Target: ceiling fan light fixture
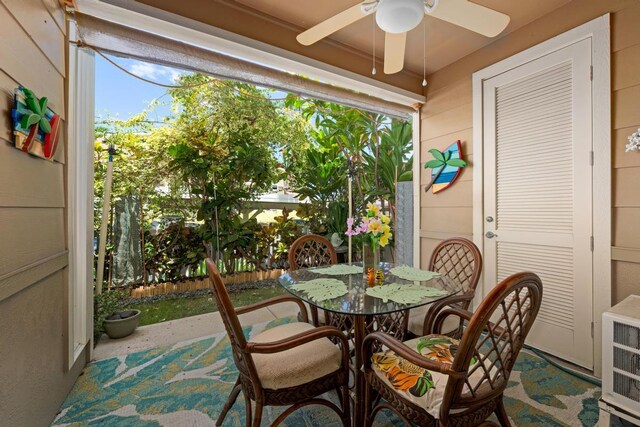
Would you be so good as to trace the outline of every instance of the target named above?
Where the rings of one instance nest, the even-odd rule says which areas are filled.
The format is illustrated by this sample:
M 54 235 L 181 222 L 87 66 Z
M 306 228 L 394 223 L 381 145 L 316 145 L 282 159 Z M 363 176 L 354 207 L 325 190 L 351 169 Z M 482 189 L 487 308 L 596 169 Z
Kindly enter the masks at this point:
M 425 9 L 425 5 L 423 0 L 381 0 L 376 13 L 376 21 L 378 26 L 386 32 L 393 33 L 403 33 L 409 31 L 417 26 L 423 20 Z

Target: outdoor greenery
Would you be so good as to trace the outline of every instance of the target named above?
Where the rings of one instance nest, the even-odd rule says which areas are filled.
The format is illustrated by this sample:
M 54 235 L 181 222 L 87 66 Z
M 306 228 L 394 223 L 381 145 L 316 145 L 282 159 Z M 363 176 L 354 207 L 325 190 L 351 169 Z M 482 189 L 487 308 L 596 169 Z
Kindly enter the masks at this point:
M 103 325 L 104 320 L 118 311 L 121 307 L 121 300 L 127 295 L 121 291 L 110 291 L 95 295 L 94 300 L 94 341 L 97 341 L 105 331 Z
M 321 234 L 339 233 L 342 237 L 347 229 L 349 172 L 353 178 L 354 215 L 361 216 L 367 203 L 377 203 L 394 221 L 396 211 L 395 190 L 397 181 L 412 179 L 411 123 L 339 105 L 290 95 L 283 99 L 275 99 L 272 91 L 242 83 L 216 80 L 198 73 L 181 75 L 176 84 L 182 87 L 169 90 L 173 115 L 159 123 L 149 119 L 154 106 L 126 120 L 108 118 L 97 120 L 95 149 L 95 227 L 97 236 L 100 224 L 109 146 L 115 147 L 112 199 L 136 196 L 141 202 L 140 222 L 145 230 L 141 236 L 144 259 L 145 282 L 178 279 L 188 272 L 203 275 L 202 262 L 207 254 L 219 254 L 221 271 L 229 275 L 240 269 L 286 268 L 288 246 L 306 230 Z M 285 181 L 288 188 L 306 203 L 296 212 L 302 223 L 285 210 L 270 223 L 260 223 L 253 202 L 279 181 Z M 106 248 L 113 251 L 111 239 Z
M 310 146 L 303 154 L 302 160 L 291 165 L 289 178 L 294 191 L 313 202 L 298 214 L 312 223 L 312 229 L 321 233 L 337 232 L 343 235 L 347 228 L 348 182 L 348 172 L 353 176 L 354 207 L 359 208 L 355 216 L 365 215 L 364 207 L 371 202 L 381 202 L 383 210 L 388 210 L 394 220 L 396 211 L 396 182 L 403 180 L 410 180 L 412 167 L 411 142 L 412 128 L 410 122 L 393 120 L 388 117 L 322 101 L 305 99 L 290 94 L 286 101 L 286 105 L 296 110 L 309 121 Z
M 131 304 L 125 307 L 129 310 L 137 309 L 141 311 L 140 322 L 141 326 L 203 314 L 218 311 L 218 310 L 212 295 L 190 298 L 179 298 L 165 299 L 149 303 Z M 235 307 L 240 307 L 268 299 L 272 297 L 284 294 L 286 292 L 282 287 L 278 286 L 269 285 L 253 289 L 248 289 L 229 293 Z

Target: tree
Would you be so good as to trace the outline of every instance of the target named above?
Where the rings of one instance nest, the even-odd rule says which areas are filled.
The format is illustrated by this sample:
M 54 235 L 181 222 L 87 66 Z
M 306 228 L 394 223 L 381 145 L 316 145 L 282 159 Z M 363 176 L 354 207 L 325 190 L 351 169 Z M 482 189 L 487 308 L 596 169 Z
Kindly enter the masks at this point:
M 296 192 L 312 201 L 313 205 L 307 208 L 311 221 L 327 223 L 327 231 L 345 232 L 346 228 L 347 182 L 347 163 L 352 166 L 354 185 L 354 207 L 362 214 L 366 203 L 379 200 L 395 215 L 395 202 L 396 184 L 401 176 L 410 172 L 412 167 L 411 124 L 405 121 L 393 120 L 385 116 L 322 101 L 305 99 L 291 94 L 286 102 L 289 107 L 297 110 L 314 125 L 310 132 L 312 144 L 299 170 L 293 172 L 292 180 Z M 332 223 L 332 218 L 340 218 L 340 225 Z
M 94 145 L 94 191 L 96 215 L 96 228 L 98 227 L 104 192 L 104 185 L 107 166 L 108 148 L 112 143 L 116 150 L 112 188 L 112 200 L 128 196 L 138 196 L 145 206 L 147 222 L 160 216 L 174 215 L 187 219 L 194 219 L 193 210 L 188 199 L 183 198 L 183 185 L 179 176 L 168 169 L 169 160 L 166 151 L 176 137 L 176 129 L 169 124 L 157 128 L 147 120 L 148 112 L 146 110 L 126 120 L 121 120 L 111 117 L 98 121 L 95 129 L 96 141 Z
M 172 157 L 169 165 L 171 170 L 180 175 L 191 198 L 199 202 L 197 218 L 205 223 L 200 231 L 203 239 L 210 242 L 215 250 L 221 253 L 226 273 L 233 273 L 238 258 L 251 259 L 255 264 L 260 262 L 250 254 L 255 253 L 255 236 L 258 226 L 255 216 L 246 216 L 249 201 L 268 191 L 282 174 L 276 153 L 286 152 L 288 161 L 293 161 L 307 142 L 303 123 L 296 115 L 282 114 L 277 103 L 269 99 L 269 92 L 248 84 L 216 80 L 200 74 L 182 76 L 178 83 L 186 88 L 170 90 L 177 113 L 175 138 L 167 153 Z

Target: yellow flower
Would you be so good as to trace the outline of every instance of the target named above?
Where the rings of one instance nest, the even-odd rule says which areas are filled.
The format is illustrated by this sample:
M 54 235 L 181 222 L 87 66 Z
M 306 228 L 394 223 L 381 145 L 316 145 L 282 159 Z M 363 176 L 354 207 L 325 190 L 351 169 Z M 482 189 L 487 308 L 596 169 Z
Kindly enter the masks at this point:
M 367 206 L 368 211 L 370 211 L 372 212 L 374 216 L 378 216 L 379 210 L 380 212 L 380 207 L 372 203 L 368 203 Z
M 389 240 L 390 234 L 384 234 L 380 237 L 379 242 L 380 246 L 385 247 L 389 242 Z
M 381 221 L 385 224 L 389 224 L 390 222 L 390 218 L 387 216 L 383 214 L 380 217 Z
M 391 229 L 389 225 L 385 224 L 382 225 L 382 231 L 385 235 L 386 234 L 390 233 Z M 384 223 L 384 219 L 383 222 Z
M 382 224 L 380 220 L 374 219 L 369 222 L 368 231 L 369 232 L 376 236 L 381 233 Z

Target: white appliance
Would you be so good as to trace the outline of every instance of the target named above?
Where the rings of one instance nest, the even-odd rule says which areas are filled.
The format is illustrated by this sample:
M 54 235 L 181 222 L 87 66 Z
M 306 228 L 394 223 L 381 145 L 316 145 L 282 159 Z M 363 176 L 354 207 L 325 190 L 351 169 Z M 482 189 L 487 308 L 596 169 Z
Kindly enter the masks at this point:
M 631 295 L 621 302 L 603 314 L 602 325 L 602 395 L 599 407 L 608 414 L 615 415 L 635 425 L 640 425 L 640 296 Z

